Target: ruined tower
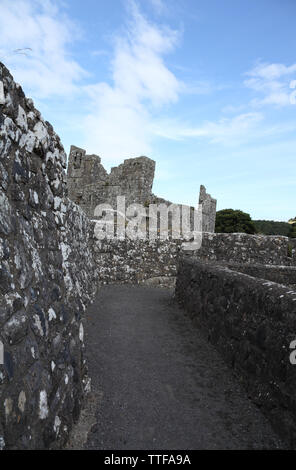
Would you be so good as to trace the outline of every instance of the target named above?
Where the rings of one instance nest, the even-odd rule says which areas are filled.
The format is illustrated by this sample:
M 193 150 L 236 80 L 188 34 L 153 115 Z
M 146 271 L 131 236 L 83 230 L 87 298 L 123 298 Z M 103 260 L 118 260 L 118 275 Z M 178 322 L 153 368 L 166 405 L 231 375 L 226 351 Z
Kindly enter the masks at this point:
M 116 167 L 111 168 L 110 174 L 106 171 L 101 163 L 100 157 L 96 155 L 87 155 L 85 150 L 75 146 L 71 146 L 68 164 L 68 170 L 67 174 L 68 182 L 68 196 L 85 211 L 90 218 L 94 218 L 94 211 L 97 205 L 108 203 L 115 209 L 117 200 L 117 196 L 125 196 L 127 206 L 133 203 L 138 203 L 147 207 L 150 203 L 159 204 L 165 204 L 169 206 L 171 202 L 158 197 L 152 193 L 152 189 L 155 170 L 155 161 L 143 156 L 135 158 L 125 159 L 123 163 Z M 206 191 L 205 187 L 201 185 L 200 189 L 199 204 L 202 204 L 202 211 L 203 217 L 202 230 L 208 232 L 215 232 L 216 204 L 216 200 L 211 197 Z
M 202 214 L 203 218 L 202 223 L 202 228 L 203 232 L 215 232 L 216 209 L 217 200 L 211 197 L 211 195 L 206 192 L 205 186 L 201 185 L 200 187 L 199 204 L 202 204 Z
M 94 194 L 92 190 L 93 185 L 104 186 L 108 178 L 108 174 L 101 163 L 101 159 L 96 155 L 86 155 L 86 151 L 80 148 L 73 146 L 71 146 L 68 164 L 67 180 L 68 184 L 68 197 L 84 209 L 88 216 L 91 216 L 91 208 L 95 202 L 94 200 Z
M 155 169 L 155 161 L 143 156 L 136 158 L 127 159 L 117 167 L 112 167 L 109 175 L 101 163 L 100 157 L 96 155 L 86 155 L 86 151 L 75 146 L 71 146 L 68 164 L 68 194 L 69 198 L 82 207 L 89 217 L 93 217 L 95 208 L 98 204 L 107 203 L 115 207 L 117 196 L 126 196 L 126 204 L 137 203 L 145 204 L 150 202 Z

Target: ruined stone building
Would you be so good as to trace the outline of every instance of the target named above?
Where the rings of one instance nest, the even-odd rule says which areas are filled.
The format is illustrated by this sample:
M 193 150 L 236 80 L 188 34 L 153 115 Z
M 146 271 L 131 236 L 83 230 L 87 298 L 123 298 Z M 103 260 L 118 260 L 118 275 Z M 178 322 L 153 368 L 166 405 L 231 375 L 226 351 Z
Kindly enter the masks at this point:
M 289 343 L 295 339 L 296 297 L 296 239 L 279 236 L 250 235 L 243 233 L 203 233 L 201 247 L 190 254 L 182 252 L 183 240 L 112 239 L 98 240 L 95 235 L 95 224 L 90 220 L 97 204 L 107 202 L 114 205 L 117 195 L 126 195 L 126 203 L 169 203 L 152 194 L 155 162 L 145 157 L 130 159 L 107 173 L 98 157 L 72 146 L 68 166 L 68 185 L 66 181 L 67 157 L 60 139 L 13 78 L 7 68 L 0 61 L 0 343 L 4 354 L 0 354 L 0 449 L 55 449 L 64 448 L 74 424 L 78 419 L 85 396 L 90 390 L 86 350 L 88 335 L 84 333 L 89 318 L 85 313 L 96 293 L 105 284 L 122 284 L 154 286 L 173 285 L 177 275 L 176 298 L 198 326 L 239 376 L 248 394 L 295 449 L 296 445 L 295 366 L 289 361 L 290 353 Z M 203 230 L 214 231 L 216 203 L 202 186 L 199 200 L 203 205 Z
M 94 218 L 94 211 L 96 206 L 100 204 L 107 203 L 116 208 L 116 196 L 125 196 L 127 205 L 134 203 L 139 203 L 146 206 L 152 203 L 158 204 L 164 203 L 170 206 L 171 202 L 158 197 L 152 193 L 152 189 L 155 171 L 155 161 L 144 156 L 124 160 L 124 163 L 112 168 L 109 174 L 102 165 L 100 156 L 94 155 L 86 155 L 86 151 L 75 146 L 71 146 L 68 164 L 68 171 L 67 175 L 68 183 L 68 196 L 85 211 L 90 218 Z M 215 232 L 216 206 L 216 200 L 211 197 L 206 191 L 205 187 L 201 185 L 200 189 L 199 204 L 202 204 L 202 210 L 203 218 L 202 227 L 204 232 Z

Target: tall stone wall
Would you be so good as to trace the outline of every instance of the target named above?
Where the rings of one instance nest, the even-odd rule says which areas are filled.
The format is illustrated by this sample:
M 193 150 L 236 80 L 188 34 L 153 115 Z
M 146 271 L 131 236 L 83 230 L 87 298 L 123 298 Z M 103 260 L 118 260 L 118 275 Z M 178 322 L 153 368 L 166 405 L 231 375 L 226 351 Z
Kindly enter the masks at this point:
M 87 370 L 83 354 L 84 348 L 83 325 L 85 308 L 95 292 L 97 271 L 91 254 L 92 225 L 82 210 L 66 197 L 66 155 L 59 138 L 49 123 L 44 121 L 31 100 L 26 98 L 20 86 L 16 84 L 5 66 L 0 63 L 0 130 L 0 339 L 4 346 L 4 364 L 0 364 L 0 448 L 37 449 L 62 446 L 65 441 L 74 421 L 78 416 L 84 391 L 88 386 Z
M 213 343 L 222 354 L 230 366 L 234 368 L 240 380 L 246 388 L 248 395 L 266 414 L 274 425 L 277 432 L 287 439 L 292 448 L 296 448 L 296 402 L 295 397 L 296 375 L 296 366 L 290 363 L 290 343 L 296 339 L 296 291 L 283 285 L 260 279 L 222 267 L 190 258 L 182 258 L 179 267 L 176 286 L 176 298 L 186 310 L 197 326 L 203 330 L 211 343 Z

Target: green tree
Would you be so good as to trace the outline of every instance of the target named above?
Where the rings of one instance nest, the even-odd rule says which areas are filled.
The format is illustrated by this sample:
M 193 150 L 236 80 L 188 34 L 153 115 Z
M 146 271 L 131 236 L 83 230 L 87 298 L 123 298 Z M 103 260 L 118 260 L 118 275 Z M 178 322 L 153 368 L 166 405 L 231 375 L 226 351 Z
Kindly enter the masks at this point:
M 291 224 L 289 233 L 288 234 L 289 237 L 292 238 L 296 238 L 296 223 L 292 223 L 294 224 Z
M 218 211 L 216 215 L 216 224 L 215 231 L 218 233 L 241 233 L 256 234 L 256 228 L 249 214 L 242 212 L 244 211 L 229 209 L 223 209 L 225 210 Z
M 288 235 L 290 228 L 290 224 L 287 222 L 282 222 L 270 220 L 253 220 L 253 222 L 256 228 L 257 233 L 260 233 L 266 235 L 277 235 L 288 236 Z

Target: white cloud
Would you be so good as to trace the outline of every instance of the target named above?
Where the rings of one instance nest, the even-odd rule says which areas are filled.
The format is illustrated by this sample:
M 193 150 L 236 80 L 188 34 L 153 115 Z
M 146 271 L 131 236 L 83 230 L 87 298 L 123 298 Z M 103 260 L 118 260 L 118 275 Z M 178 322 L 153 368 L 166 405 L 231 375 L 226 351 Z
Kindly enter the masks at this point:
M 251 104 L 256 106 L 273 105 L 279 107 L 291 105 L 291 91 L 289 87 L 291 80 L 296 74 L 296 64 L 292 64 L 290 67 L 283 64 L 277 63 L 270 64 L 266 63 L 259 63 L 258 65 L 246 74 L 249 78 L 244 81 L 245 86 L 261 94 L 262 98 L 257 98 L 253 99 Z
M 249 112 L 251 113 L 240 114 L 232 118 L 223 118 L 215 122 L 209 121 L 200 126 L 185 126 L 177 121 L 161 121 L 154 125 L 154 133 L 162 137 L 175 140 L 180 140 L 186 138 L 205 138 L 209 140 L 213 143 L 217 143 L 227 145 L 236 145 L 242 142 L 248 141 L 251 133 L 253 137 L 258 125 L 264 119 L 262 114 L 258 112 Z
M 83 120 L 82 124 L 85 135 L 85 141 L 84 145 L 90 152 L 99 153 L 104 159 L 110 160 L 115 163 L 125 158 L 133 156 L 138 156 L 142 154 L 149 154 L 151 150 L 147 128 L 149 117 L 145 109 L 140 103 L 129 101 L 129 96 L 119 89 L 115 89 L 103 83 L 87 87 L 87 91 L 92 101 L 92 112 Z
M 288 121 L 271 124 L 265 121 L 265 115 L 261 112 L 249 112 L 242 113 L 230 118 L 223 118 L 216 121 L 207 121 L 200 126 L 190 125 L 186 125 L 178 120 L 160 120 L 151 124 L 153 134 L 167 139 L 179 141 L 185 139 L 191 138 L 198 139 L 207 139 L 210 143 L 219 144 L 229 147 L 257 142 L 261 142 L 264 138 L 268 138 L 280 136 L 291 133 L 295 133 L 296 129 L 296 121 Z
M 0 0 L 0 56 L 12 71 L 15 77 L 33 97 L 41 100 L 52 96 L 75 97 L 87 112 L 82 111 L 71 126 L 82 134 L 77 144 L 85 147 L 88 152 L 99 153 L 103 158 L 115 164 L 124 158 L 146 154 L 151 156 L 153 139 L 159 137 L 174 140 L 194 138 L 225 145 L 236 145 L 267 136 L 295 131 L 295 122 L 266 126 L 263 113 L 250 111 L 243 105 L 232 109 L 234 116 L 197 124 L 159 118 L 160 113 L 166 112 L 168 106 L 177 102 L 180 95 L 186 93 L 203 94 L 210 93 L 214 87 L 207 82 L 197 81 L 191 87 L 179 80 L 165 63 L 165 56 L 178 46 L 180 38 L 179 32 L 162 25 L 149 22 L 142 14 L 135 0 L 127 0 L 129 18 L 122 33 L 114 38 L 114 48 L 110 65 L 111 79 L 109 83 L 101 82 L 86 86 L 80 85 L 87 72 L 68 54 L 73 41 L 79 38 L 79 28 L 61 11 L 61 4 L 53 0 Z M 269 104 L 286 105 L 290 100 L 290 82 L 296 72 L 296 64 L 290 65 L 260 63 L 248 73 L 245 85 L 261 95 L 251 103 L 256 106 Z M 93 56 L 108 55 L 106 51 L 97 44 L 92 52 Z M 149 0 L 159 12 L 164 2 L 157 0 Z
M 36 98 L 47 98 L 54 95 L 68 96 L 79 90 L 77 84 L 86 73 L 78 63 L 72 59 L 69 54 L 68 47 L 78 35 L 78 29 L 61 10 L 53 0 L 1 0 L 0 9 L 0 58 L 10 69 L 14 76 L 15 80 L 19 81 L 26 90 Z
M 292 66 L 287 66 L 283 64 L 277 63 L 272 64 L 264 63 L 260 63 L 252 70 L 247 74 L 254 77 L 259 77 L 266 80 L 275 80 L 287 75 L 291 75 L 292 73 L 296 73 L 296 64 L 290 65 Z
M 178 42 L 178 33 L 168 28 L 149 23 L 146 18 L 142 15 L 134 1 L 129 1 L 129 19 L 124 35 L 115 38 L 114 55 L 111 65 L 112 75 L 112 84 L 98 83 L 84 88 L 91 99 L 92 104 L 90 112 L 84 121 L 85 145 L 89 151 L 99 153 L 105 158 L 115 162 L 121 160 L 123 156 L 136 156 L 144 153 L 149 154 L 151 150 L 151 126 L 152 114 L 163 106 L 176 102 L 184 86 L 169 69 L 164 62 L 163 56 L 173 50 Z

